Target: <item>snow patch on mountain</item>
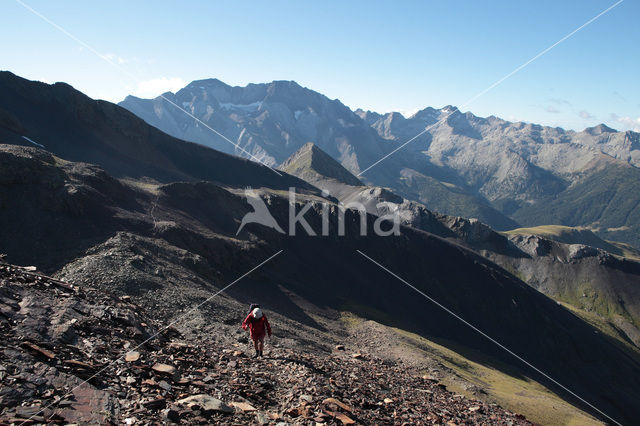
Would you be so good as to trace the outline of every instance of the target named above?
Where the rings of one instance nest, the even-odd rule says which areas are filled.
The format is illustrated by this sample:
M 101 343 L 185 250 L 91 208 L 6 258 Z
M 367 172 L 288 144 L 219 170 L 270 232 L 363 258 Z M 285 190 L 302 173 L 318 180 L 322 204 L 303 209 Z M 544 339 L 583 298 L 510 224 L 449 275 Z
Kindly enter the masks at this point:
M 262 105 L 262 101 L 259 101 L 248 104 L 244 104 L 222 103 L 220 105 L 222 109 L 229 110 L 239 110 L 247 112 L 254 112 L 258 110 Z

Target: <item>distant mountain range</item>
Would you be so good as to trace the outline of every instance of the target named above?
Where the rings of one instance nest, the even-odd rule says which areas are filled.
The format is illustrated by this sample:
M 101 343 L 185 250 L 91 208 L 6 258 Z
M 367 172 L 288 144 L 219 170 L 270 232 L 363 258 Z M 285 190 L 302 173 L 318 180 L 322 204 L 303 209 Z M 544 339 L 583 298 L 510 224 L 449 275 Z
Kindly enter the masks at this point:
M 245 87 L 231 87 L 216 79 L 194 81 L 176 94 L 166 92 L 163 96 L 225 135 L 256 158 L 273 166 L 279 165 L 307 142 L 312 142 L 355 175 L 391 151 L 395 144 L 379 136 L 376 130 L 342 103 L 288 81 L 277 81 L 267 84 L 251 84 Z M 427 196 L 431 209 L 453 214 L 464 212 L 500 229 L 509 229 L 519 226 L 516 222 L 492 207 L 488 201 L 467 188 L 457 178 L 458 187 L 441 181 L 454 179 L 454 175 L 438 167 L 433 167 L 424 162 L 415 161 L 411 150 L 392 156 L 363 176 L 364 180 L 379 185 L 406 189 L 407 196 L 418 181 L 423 202 Z M 221 151 L 246 156 L 243 151 L 214 134 L 200 123 L 161 97 L 149 100 L 129 96 L 119 104 L 161 130 L 176 137 L 200 143 Z M 414 180 L 408 185 L 403 174 L 411 174 Z
M 640 185 L 640 134 L 633 132 L 619 132 L 601 125 L 578 132 L 520 122 L 514 123 L 495 117 L 482 118 L 448 105 L 442 109 L 426 108 L 407 118 L 398 113 L 381 114 L 359 110 L 353 111 L 341 103 L 287 80 L 234 88 L 216 79 L 194 81 L 176 93 L 165 93 L 165 97 L 225 135 L 240 147 L 270 165 L 278 166 L 306 143 L 312 142 L 356 175 L 406 141 L 430 126 L 426 133 L 360 176 L 364 182 L 390 188 L 406 198 L 421 202 L 432 210 L 447 214 L 477 218 L 498 230 L 550 224 L 588 227 L 604 238 L 618 240 L 640 246 L 640 193 L 632 189 Z M 142 99 L 129 96 L 120 104 L 154 126 L 175 137 L 200 143 L 222 151 L 243 156 L 243 151 L 213 133 L 184 112 L 160 98 Z

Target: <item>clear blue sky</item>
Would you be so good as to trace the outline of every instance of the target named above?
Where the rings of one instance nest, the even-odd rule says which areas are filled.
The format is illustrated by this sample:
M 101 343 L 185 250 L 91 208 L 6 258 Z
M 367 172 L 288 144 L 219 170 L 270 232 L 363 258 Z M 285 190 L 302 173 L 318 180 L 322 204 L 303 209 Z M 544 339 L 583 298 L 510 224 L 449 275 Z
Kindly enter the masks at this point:
M 131 93 L 149 97 L 197 79 L 215 77 L 234 85 L 277 80 L 292 80 L 351 106 L 383 112 L 394 110 L 407 113 L 429 106 L 460 105 L 615 2 L 611 0 L 546 1 L 342 1 L 330 2 L 282 1 L 260 2 L 238 1 L 71 1 L 27 0 L 23 1 L 100 52 L 119 62 L 135 79 L 120 72 L 12 0 L 3 0 L 0 6 L 1 22 L 0 67 L 25 77 L 49 82 L 64 81 L 93 97 L 119 101 Z M 640 128 L 640 2 L 627 0 L 467 107 L 474 114 L 580 129 L 602 122 L 618 129 Z

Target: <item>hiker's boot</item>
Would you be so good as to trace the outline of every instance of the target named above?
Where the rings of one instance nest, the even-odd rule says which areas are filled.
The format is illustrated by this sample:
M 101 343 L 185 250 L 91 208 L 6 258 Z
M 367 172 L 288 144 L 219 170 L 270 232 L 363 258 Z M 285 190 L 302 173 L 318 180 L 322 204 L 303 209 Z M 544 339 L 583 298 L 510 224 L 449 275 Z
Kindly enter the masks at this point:
M 259 354 L 260 357 L 263 357 L 263 351 L 260 351 Z
M 254 356 L 254 358 L 258 358 L 260 356 L 260 352 L 256 350 L 256 352 Z

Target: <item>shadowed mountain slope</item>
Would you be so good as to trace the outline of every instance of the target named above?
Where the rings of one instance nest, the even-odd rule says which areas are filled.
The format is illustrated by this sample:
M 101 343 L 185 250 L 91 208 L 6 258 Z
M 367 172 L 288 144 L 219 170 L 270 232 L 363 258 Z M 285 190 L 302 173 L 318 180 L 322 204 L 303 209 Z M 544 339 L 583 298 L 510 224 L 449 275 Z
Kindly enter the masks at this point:
M 3 221 L 12 216 L 11 235 L 1 234 L 0 245 L 12 261 L 45 266 L 72 280 L 82 282 L 90 270 L 94 286 L 129 293 L 150 304 L 158 315 L 170 316 L 176 305 L 188 306 L 194 301 L 192 292 L 219 288 L 281 249 L 283 254 L 255 274 L 253 283 L 231 289 L 228 296 L 244 303 L 253 290 L 286 299 L 284 294 L 296 294 L 320 309 L 350 310 L 358 314 L 426 336 L 445 339 L 497 359 L 544 383 L 544 379 L 432 304 L 358 254 L 359 249 L 380 262 L 611 415 L 624 421 L 636 418 L 640 365 L 636 357 L 565 309 L 474 252 L 428 233 L 403 227 L 400 237 L 376 237 L 373 232 L 373 217 L 368 217 L 368 236 L 359 236 L 359 215 L 348 212 L 346 236 L 307 237 L 300 228 L 295 239 L 259 225 L 248 225 L 236 239 L 235 234 L 240 217 L 251 210 L 239 192 L 210 183 L 180 183 L 145 189 L 124 186 L 93 167 L 60 161 L 34 148 L 2 146 L 3 162 L 8 166 L 17 163 L 33 172 L 4 179 L 0 215 Z M 289 201 L 274 190 L 263 195 L 277 221 L 285 224 L 289 214 Z M 316 204 L 306 216 L 313 229 L 321 229 L 320 198 L 301 195 L 299 200 Z M 30 221 L 29 217 L 49 217 L 64 225 L 66 248 L 59 245 L 60 235 L 49 234 L 50 224 Z M 22 233 L 40 235 L 37 253 L 28 239 L 21 238 L 22 246 L 12 241 Z M 81 255 L 74 246 L 92 241 L 96 242 Z M 105 220 L 91 221 L 92 211 L 104 212 Z M 106 198 L 98 188 L 113 187 L 114 191 Z M 55 261 L 41 258 L 48 252 L 57 252 Z M 330 215 L 331 229 L 337 229 L 337 216 Z M 55 199 L 42 203 L 53 190 L 57 191 Z M 60 180 L 51 187 L 50 176 L 58 175 Z M 310 327 L 323 328 L 308 320 Z M 287 317 L 286 308 L 278 313 Z M 15 211 L 25 212 L 16 218 Z
M 313 191 L 311 187 L 299 179 L 285 175 L 280 176 L 270 169 L 255 162 L 228 155 L 197 144 L 186 142 L 167 135 L 146 123 L 126 110 L 106 101 L 93 100 L 65 83 L 51 85 L 26 80 L 7 72 L 0 72 L 0 142 L 43 147 L 54 154 L 70 161 L 78 161 L 98 164 L 115 176 L 139 179 L 146 178 L 160 182 L 206 180 L 214 181 L 233 186 L 244 186 L 258 181 L 268 187 L 285 189 L 291 186 Z
M 465 398 L 448 390 L 434 378 L 420 375 L 400 365 L 368 355 L 353 356 L 344 345 L 336 351 L 302 351 L 276 343 L 267 345 L 266 359 L 251 359 L 245 347 L 223 335 L 210 334 L 205 337 L 182 336 L 176 328 L 167 329 L 155 312 L 148 310 L 128 297 L 117 298 L 86 285 L 79 286 L 6 264 L 0 260 L 0 293 L 12 295 L 2 299 L 2 325 L 0 329 L 3 373 L 7 379 L 0 382 L 1 423 L 83 424 L 174 423 L 199 424 L 265 424 L 279 422 L 295 423 L 348 424 L 394 423 L 398 417 L 417 423 L 426 420 L 515 425 L 530 425 L 522 416 L 474 398 Z M 595 421 L 578 412 L 580 420 Z M 127 353 L 125 361 L 117 360 L 121 353 Z M 70 391 L 62 400 L 62 389 Z M 276 335 L 285 334 L 276 327 Z
M 393 211 L 399 215 L 402 224 L 426 231 L 469 247 L 502 266 L 538 290 L 559 301 L 567 303 L 585 313 L 598 315 L 602 321 L 596 323 L 601 330 L 640 349 L 640 264 L 633 256 L 636 252 L 625 244 L 604 241 L 587 229 L 577 229 L 559 226 L 550 226 L 527 229 L 517 229 L 501 235 L 479 221 L 443 215 L 429 211 L 424 205 L 402 198 L 385 188 L 365 186 L 353 186 L 322 175 L 309 161 L 292 171 L 296 176 L 311 178 L 310 183 L 333 194 L 344 204 L 356 202 L 364 206 L 370 214 L 381 216 Z M 627 259 L 618 259 L 610 254 L 630 257 Z
M 65 85 L 41 85 L 4 73 L 2 77 L 2 138 L 15 145 L 1 145 L 0 219 L 5 226 L 0 238 L 0 248 L 13 263 L 32 264 L 78 283 L 87 282 L 109 292 L 132 295 L 161 318 L 170 319 L 179 310 L 201 301 L 282 249 L 281 254 L 211 307 L 216 309 L 196 312 L 194 330 L 204 329 L 220 334 L 237 329 L 237 318 L 250 302 L 264 296 L 294 339 L 302 346 L 331 333 L 316 313 L 330 310 L 350 312 L 461 348 L 472 359 L 511 375 L 540 381 L 574 404 L 585 407 L 551 383 L 411 290 L 359 254 L 360 249 L 614 417 L 628 422 L 638 417 L 639 364 L 637 354 L 487 259 L 457 243 L 420 230 L 403 227 L 400 237 L 379 237 L 373 231 L 374 216 L 366 216 L 367 236 L 360 236 L 361 217 L 354 211 L 347 211 L 345 236 L 337 235 L 337 205 L 319 196 L 317 189 L 291 176 L 278 177 L 272 170 L 203 147 L 171 139 L 113 104 L 91 100 Z M 291 185 L 305 189 L 299 196 L 298 211 L 308 202 L 314 204 L 305 216 L 313 229 L 320 232 L 325 204 L 329 203 L 329 237 L 310 237 L 298 226 L 295 238 L 252 223 L 236 236 L 241 219 L 253 210 L 243 197 L 244 185 L 262 189 L 262 199 L 279 224 L 287 224 L 291 206 L 284 190 Z M 460 233 L 480 229 L 461 220 Z M 401 198 L 390 192 L 381 191 L 371 197 Z M 14 146 L 18 144 L 41 145 L 56 155 L 35 147 Z M 76 162 L 94 160 L 103 167 Z M 307 300 L 304 310 L 293 300 Z M 439 224 L 457 235 L 453 225 Z M 281 92 L 274 99 L 289 102 Z M 230 98 L 231 105 L 246 105 Z

